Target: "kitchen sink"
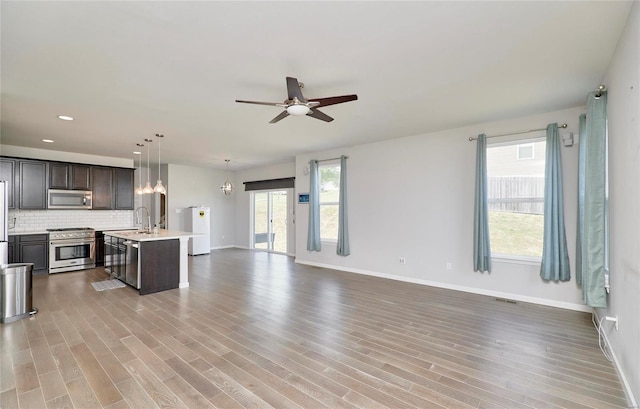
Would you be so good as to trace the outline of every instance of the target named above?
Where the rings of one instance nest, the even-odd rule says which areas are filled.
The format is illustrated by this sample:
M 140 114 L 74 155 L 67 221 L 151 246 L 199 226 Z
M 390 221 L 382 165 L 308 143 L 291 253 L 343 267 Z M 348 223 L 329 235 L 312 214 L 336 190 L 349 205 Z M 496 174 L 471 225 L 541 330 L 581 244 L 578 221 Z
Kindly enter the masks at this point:
M 147 235 L 152 235 L 153 233 L 154 232 L 142 231 L 133 231 L 129 232 L 119 233 L 122 235 L 128 236 Z

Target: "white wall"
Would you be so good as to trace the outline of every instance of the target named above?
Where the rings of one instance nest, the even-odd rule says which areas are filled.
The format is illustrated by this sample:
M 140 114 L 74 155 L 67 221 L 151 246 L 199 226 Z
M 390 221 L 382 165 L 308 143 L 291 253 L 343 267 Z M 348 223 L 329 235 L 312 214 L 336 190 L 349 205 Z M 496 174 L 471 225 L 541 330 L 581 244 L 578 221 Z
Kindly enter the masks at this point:
M 235 172 L 235 178 L 238 183 L 236 187 L 237 190 L 232 194 L 235 195 L 235 207 L 236 211 L 235 224 L 235 236 L 236 238 L 235 245 L 244 248 L 249 248 L 250 244 L 251 227 L 250 223 L 251 201 L 251 197 L 250 192 L 245 192 L 243 182 L 293 177 L 295 174 L 295 162 L 291 162 L 281 164 L 257 168 Z
M 472 264 L 474 179 L 476 142 L 468 142 L 468 137 L 484 133 L 489 135 L 545 127 L 549 122 L 568 123 L 568 131 L 578 135 L 578 115 L 584 111 L 582 107 L 567 110 L 504 121 L 356 146 L 344 149 L 296 156 L 296 192 L 309 192 L 309 177 L 302 174 L 310 159 L 324 159 L 348 155 L 348 194 L 351 255 L 347 257 L 336 256 L 335 244 L 323 244 L 322 252 L 307 252 L 306 247 L 308 215 L 308 205 L 297 204 L 296 247 L 297 262 L 325 266 L 451 288 L 586 311 L 574 279 L 564 283 L 544 282 L 539 276 L 539 266 L 494 261 L 493 270 L 490 274 L 473 272 Z M 577 146 L 562 149 L 565 193 L 565 215 L 569 252 L 573 268 L 575 250 L 577 173 Z M 399 264 L 399 257 L 406 258 L 406 264 Z M 451 271 L 446 269 L 446 263 L 452 263 Z
M 191 206 L 207 206 L 211 208 L 211 248 L 217 248 L 234 245 L 234 223 L 235 219 L 234 200 L 235 191 L 231 196 L 226 196 L 221 192 L 220 187 L 227 179 L 235 184 L 232 172 L 205 168 L 168 164 L 166 184 L 167 190 L 167 213 L 168 229 L 185 231 L 183 210 Z
M 640 398 L 640 188 L 638 180 L 640 172 L 640 4 L 635 1 L 626 27 L 610 65 L 604 83 L 608 88 L 609 163 L 610 177 L 610 261 L 611 292 L 608 298 L 608 308 L 604 311 L 599 311 L 599 315 L 618 316 L 620 329 L 616 332 L 612 325 L 606 325 L 607 334 L 618 364 L 625 378 L 637 405 Z

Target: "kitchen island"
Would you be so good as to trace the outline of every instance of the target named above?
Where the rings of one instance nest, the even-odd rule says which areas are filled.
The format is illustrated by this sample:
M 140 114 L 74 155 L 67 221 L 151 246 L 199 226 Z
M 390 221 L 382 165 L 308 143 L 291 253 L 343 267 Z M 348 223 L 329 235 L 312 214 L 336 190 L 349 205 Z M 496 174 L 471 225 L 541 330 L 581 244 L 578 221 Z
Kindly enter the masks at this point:
M 105 243 L 119 243 L 112 248 L 126 246 L 126 255 L 120 258 L 114 257 L 115 263 L 124 263 L 127 274 L 111 274 L 117 278 L 139 289 L 141 295 L 177 288 L 189 287 L 188 276 L 188 239 L 199 235 L 195 233 L 160 229 L 157 233 L 137 231 L 104 231 Z

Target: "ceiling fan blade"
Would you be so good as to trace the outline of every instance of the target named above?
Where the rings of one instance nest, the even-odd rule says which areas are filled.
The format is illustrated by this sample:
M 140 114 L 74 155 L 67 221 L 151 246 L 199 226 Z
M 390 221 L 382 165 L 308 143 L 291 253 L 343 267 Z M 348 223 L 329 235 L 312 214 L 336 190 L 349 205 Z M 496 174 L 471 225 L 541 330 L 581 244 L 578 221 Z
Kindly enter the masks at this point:
M 269 123 L 275 123 L 283 119 L 288 116 L 289 116 L 289 114 L 286 110 L 284 111 L 270 121 Z
M 320 102 L 316 107 L 320 107 L 338 104 L 353 101 L 358 99 L 357 95 L 349 95 L 329 97 L 325 98 L 312 99 L 308 100 L 314 102 Z
M 331 117 L 314 108 L 311 108 L 311 111 L 305 115 L 327 122 L 331 122 L 335 119 Z
M 260 105 L 275 106 L 286 107 L 287 105 L 281 103 L 265 102 L 254 101 L 240 100 L 235 100 L 235 102 L 240 103 L 256 104 Z
M 293 100 L 295 96 L 299 101 L 303 102 L 307 102 L 307 101 L 302 94 L 301 89 L 299 83 L 297 79 L 292 77 L 286 77 L 287 88 L 288 94 L 288 100 Z

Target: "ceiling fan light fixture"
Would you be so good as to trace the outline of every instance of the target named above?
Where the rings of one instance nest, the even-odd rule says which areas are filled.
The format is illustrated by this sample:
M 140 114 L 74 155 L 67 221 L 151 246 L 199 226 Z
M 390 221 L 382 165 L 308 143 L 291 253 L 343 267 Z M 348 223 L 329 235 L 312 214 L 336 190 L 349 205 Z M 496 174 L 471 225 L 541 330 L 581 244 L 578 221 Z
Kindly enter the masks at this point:
M 308 114 L 310 112 L 310 108 L 307 106 L 303 104 L 295 104 L 287 107 L 286 110 L 290 115 L 296 116 L 300 116 Z

